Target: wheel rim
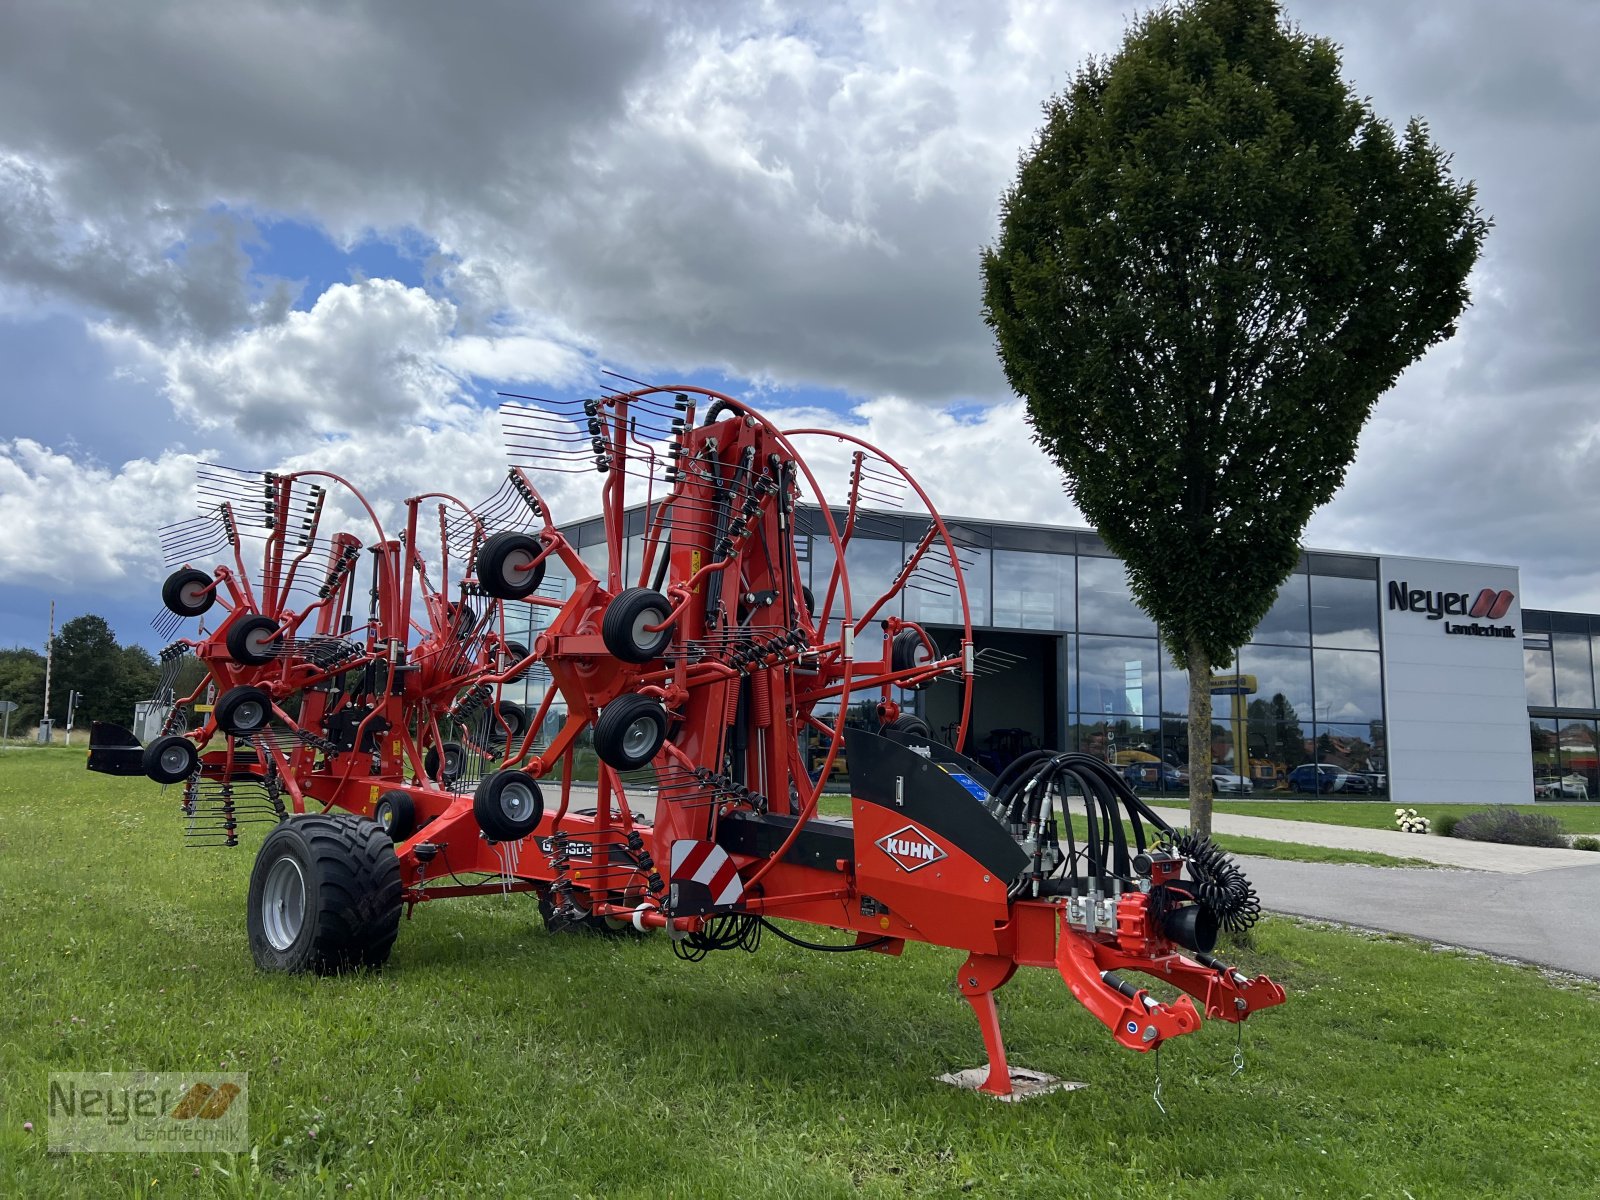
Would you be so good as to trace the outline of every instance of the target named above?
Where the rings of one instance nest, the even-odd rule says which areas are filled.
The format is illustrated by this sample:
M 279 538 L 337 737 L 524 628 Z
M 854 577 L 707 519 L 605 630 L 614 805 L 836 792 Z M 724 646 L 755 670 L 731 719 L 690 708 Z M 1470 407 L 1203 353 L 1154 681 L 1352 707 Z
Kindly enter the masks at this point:
M 378 808 L 377 817 L 378 823 L 386 832 L 391 829 L 394 818 L 393 808 L 385 801 Z
M 507 819 L 514 823 L 520 823 L 528 819 L 534 808 L 534 796 L 530 787 L 520 782 L 513 781 L 502 787 L 499 798 L 501 810 Z
M 189 759 L 186 748 L 182 746 L 170 746 L 161 752 L 159 759 L 159 765 L 164 773 L 177 775 L 183 773 L 187 770 Z
M 632 627 L 631 634 L 634 644 L 642 650 L 656 648 L 667 631 L 651 631 L 649 627 L 660 624 L 664 619 L 664 615 L 653 609 L 645 609 L 635 617 Z
M 232 715 L 232 722 L 235 727 L 242 730 L 253 730 L 265 723 L 265 707 L 257 700 L 246 700 L 235 706 Z
M 529 572 L 537 555 L 525 550 L 517 550 L 507 554 L 502 563 L 502 574 L 506 585 L 515 588 L 525 587 L 529 579 Z
M 179 589 L 180 602 L 185 606 L 191 608 L 200 606 L 204 602 L 206 595 L 206 586 L 197 582 L 190 582 Z
M 276 951 L 287 951 L 299 937 L 305 921 L 306 895 L 305 879 L 299 863 L 292 857 L 285 855 L 272 864 L 263 890 L 262 903 L 263 929 L 269 943 Z
M 263 628 L 250 631 L 244 640 L 247 651 L 251 654 L 257 656 L 266 656 L 270 654 L 273 643 L 274 631 Z
M 656 721 L 649 715 L 641 715 L 628 725 L 622 739 L 622 751 L 629 760 L 637 760 L 647 758 L 653 755 L 658 728 Z

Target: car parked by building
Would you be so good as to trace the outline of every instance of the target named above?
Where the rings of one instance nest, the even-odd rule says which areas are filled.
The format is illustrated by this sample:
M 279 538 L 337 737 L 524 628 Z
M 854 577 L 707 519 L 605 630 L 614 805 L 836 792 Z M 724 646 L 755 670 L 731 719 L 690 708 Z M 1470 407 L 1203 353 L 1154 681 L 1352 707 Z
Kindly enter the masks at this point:
M 1307 763 L 1296 767 L 1288 773 L 1287 782 L 1290 789 L 1296 793 L 1323 794 L 1371 794 L 1374 789 L 1371 781 L 1365 777 L 1330 764 Z
M 1246 776 L 1224 770 L 1214 770 L 1212 775 L 1214 792 L 1218 794 L 1247 795 L 1253 793 L 1253 785 L 1250 779 Z

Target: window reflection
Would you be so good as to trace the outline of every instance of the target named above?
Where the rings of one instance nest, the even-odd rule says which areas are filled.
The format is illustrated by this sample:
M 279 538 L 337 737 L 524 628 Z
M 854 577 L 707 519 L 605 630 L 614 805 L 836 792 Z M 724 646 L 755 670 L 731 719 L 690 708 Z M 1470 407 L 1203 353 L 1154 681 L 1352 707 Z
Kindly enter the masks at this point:
M 1312 574 L 1310 579 L 1311 628 L 1313 641 L 1316 645 L 1351 649 L 1378 650 L 1378 584 L 1374 581 Z
M 1319 649 L 1313 651 L 1314 681 L 1314 719 L 1319 726 L 1326 722 L 1344 722 L 1382 719 L 1381 674 L 1378 654 L 1369 652 Z
M 1340 724 L 1318 725 L 1314 742 L 1314 762 L 1333 764 L 1345 771 L 1365 776 L 1386 772 L 1386 765 L 1381 722 L 1364 724 Z M 1368 778 L 1368 788 L 1378 782 Z
M 1154 636 L 1154 623 L 1135 605 L 1128 585 L 1126 571 L 1119 559 L 1083 557 L 1078 560 L 1078 604 L 1079 628 L 1087 632 L 1105 634 L 1129 634 Z
M 953 583 L 953 574 L 948 564 L 948 550 L 939 542 L 929 549 L 913 582 L 916 586 L 905 590 L 905 618 L 925 623 L 960 625 L 959 595 Z M 989 624 L 990 550 L 958 544 L 956 551 L 967 596 L 970 619 L 973 625 Z
M 1080 636 L 1078 650 L 1080 707 L 1085 714 L 1129 714 L 1140 717 L 1157 715 L 1159 711 L 1159 664 L 1155 640 Z
M 1561 721 L 1556 738 L 1557 745 L 1559 784 L 1556 790 L 1559 799 L 1591 799 L 1600 796 L 1600 744 L 1597 740 L 1596 722 L 1585 720 Z
M 1553 654 L 1555 705 L 1565 708 L 1592 708 L 1595 704 L 1594 678 L 1590 658 L 1590 640 L 1587 635 L 1575 633 L 1555 633 L 1550 636 Z
M 1553 707 L 1555 703 L 1553 660 L 1551 646 L 1551 634 L 1529 634 L 1524 640 L 1525 683 L 1529 707 Z
M 1038 629 L 1071 630 L 1075 619 L 1075 560 L 1072 556 L 1018 551 L 999 550 L 994 552 L 993 574 L 994 606 L 993 623 L 998 626 Z
M 1272 606 L 1251 636 L 1250 641 L 1256 643 L 1307 645 L 1311 639 L 1308 615 L 1309 595 L 1308 576 L 1296 571 L 1280 587 Z
M 1312 671 L 1311 650 L 1250 645 L 1241 650 L 1238 671 L 1257 677 L 1257 690 L 1252 700 L 1268 700 L 1281 695 L 1287 708 L 1299 718 L 1309 722 L 1312 715 Z

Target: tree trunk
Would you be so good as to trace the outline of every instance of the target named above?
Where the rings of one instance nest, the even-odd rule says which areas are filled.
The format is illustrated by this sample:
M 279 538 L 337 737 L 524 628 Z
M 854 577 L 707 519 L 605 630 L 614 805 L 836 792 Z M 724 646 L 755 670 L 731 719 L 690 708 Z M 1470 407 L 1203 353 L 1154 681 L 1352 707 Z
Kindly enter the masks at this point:
M 1190 820 L 1191 831 L 1198 837 L 1209 837 L 1211 833 L 1213 791 L 1211 741 L 1212 716 L 1211 663 L 1205 648 L 1196 641 L 1188 647 L 1189 696 L 1188 723 Z

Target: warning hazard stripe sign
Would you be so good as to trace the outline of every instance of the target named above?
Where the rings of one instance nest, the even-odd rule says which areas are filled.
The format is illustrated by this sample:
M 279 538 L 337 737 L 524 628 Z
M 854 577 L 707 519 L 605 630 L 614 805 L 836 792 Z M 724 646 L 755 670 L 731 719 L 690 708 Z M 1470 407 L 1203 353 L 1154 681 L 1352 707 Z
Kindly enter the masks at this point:
M 689 840 L 680 840 L 673 843 L 671 851 L 671 877 L 673 882 L 679 883 L 691 881 L 706 886 L 711 894 L 713 904 L 720 907 L 737 903 L 742 897 L 742 883 L 736 867 L 725 850 L 713 842 Z

